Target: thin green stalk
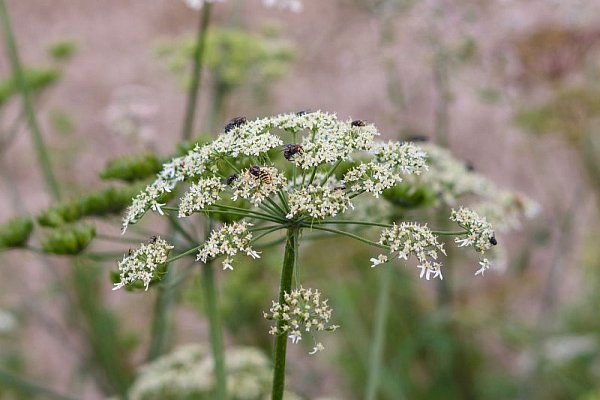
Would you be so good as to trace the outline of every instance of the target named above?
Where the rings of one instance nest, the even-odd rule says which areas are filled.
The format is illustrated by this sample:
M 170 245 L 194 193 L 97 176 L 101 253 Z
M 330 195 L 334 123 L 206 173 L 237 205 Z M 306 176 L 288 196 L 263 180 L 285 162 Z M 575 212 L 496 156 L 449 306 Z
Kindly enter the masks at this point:
M 213 204 L 212 206 L 229 210 L 237 211 L 246 213 L 247 216 L 253 217 L 255 216 L 273 220 L 273 219 L 277 222 L 287 222 L 287 220 L 275 215 L 262 213 L 260 212 L 237 207 L 217 204 Z
M 279 299 L 280 304 L 284 304 L 284 300 L 285 293 L 290 293 L 291 291 L 293 273 L 297 262 L 299 233 L 300 229 L 298 226 L 291 226 L 288 230 L 281 276 Z M 282 400 L 285 387 L 285 371 L 287 342 L 288 338 L 286 334 L 281 334 L 276 336 L 275 342 L 274 373 L 272 391 L 272 400 Z M 283 326 L 285 322 L 280 319 L 277 324 L 278 331 L 282 331 Z
M 75 398 L 60 394 L 50 389 L 19 376 L 0 369 L 0 382 L 3 388 L 10 388 L 22 394 L 32 396 L 37 396 L 53 400 L 75 400 Z
M 196 241 L 190 233 L 186 231 L 176 217 L 169 215 L 169 219 L 171 227 L 177 232 L 181 234 L 190 244 L 194 244 L 198 242 Z
M 216 398 L 222 400 L 226 400 L 226 378 L 223 341 L 220 315 L 217 304 L 217 300 L 216 285 L 213 267 L 211 263 L 207 263 L 202 266 L 203 276 L 203 291 L 206 308 L 206 312 L 209 320 L 210 338 L 215 367 L 216 389 Z
M 199 250 L 204 244 L 202 244 L 195 247 L 191 248 L 184 252 L 167 259 L 164 263 L 170 263 L 177 260 L 189 255 Z
M 205 52 L 206 34 L 210 19 L 212 4 L 206 1 L 199 16 L 195 50 L 193 56 L 192 80 L 189 87 L 187 105 L 182 132 L 183 139 L 187 140 L 191 138 L 193 130 L 193 125 L 195 117 L 197 100 L 199 91 L 201 74 L 204 61 Z
M 97 239 L 106 241 L 119 243 L 124 244 L 122 243 L 138 244 L 138 246 L 140 242 L 141 241 L 133 238 L 125 238 L 121 236 L 115 236 L 97 233 L 95 237 Z M 145 239 L 140 240 L 143 241 L 147 239 Z
M 378 299 L 375 311 L 375 324 L 373 338 L 371 343 L 367 383 L 366 387 L 365 396 L 365 400 L 375 400 L 379 383 L 379 378 L 382 374 L 382 355 L 385 342 L 385 332 L 387 319 L 387 315 L 389 311 L 390 299 L 391 283 L 393 276 L 393 269 L 388 267 L 381 271 L 380 276 Z
M 279 210 L 278 210 L 271 205 L 265 202 L 263 202 L 259 204 L 258 207 L 259 208 L 269 213 L 274 213 L 272 214 L 278 215 L 279 214 Z
M 332 174 L 333 174 L 342 161 L 341 159 L 337 161 L 321 181 L 320 185 L 324 185 Z
M 318 167 L 314 167 L 314 168 L 311 175 L 308 183 L 307 186 L 310 186 L 312 183 L 315 177 L 316 173 L 318 169 Z
M 22 96 L 22 108 L 28 123 L 38 161 L 46 184 L 54 200 L 60 200 L 61 196 L 60 188 L 51 166 L 50 158 L 43 140 L 43 137 L 38 123 L 36 117 L 29 90 L 25 81 L 23 69 L 19 56 L 7 8 L 4 0 L 0 0 L 0 22 L 3 28 L 6 48 L 13 72 L 16 81 Z
M 317 225 L 313 226 L 308 224 L 302 224 L 302 227 L 310 228 L 318 230 L 330 232 L 338 234 L 349 237 L 370 245 L 381 248 L 389 250 L 389 246 L 386 246 L 373 241 L 371 241 L 360 236 L 347 232 L 335 229 L 322 227 Z
M 282 190 L 280 190 L 282 189 L 278 190 L 277 194 L 286 212 L 286 214 L 289 210 L 289 205 L 286 197 Z
M 287 214 L 285 210 L 280 207 L 276 202 L 271 199 L 272 198 L 267 197 L 266 200 L 269 203 L 278 210 L 280 214 L 284 216 Z
M 252 242 L 256 242 L 257 241 L 263 237 L 272 233 L 276 231 L 285 228 L 282 226 L 277 226 L 275 227 L 269 227 L 270 229 L 257 236 L 252 239 Z

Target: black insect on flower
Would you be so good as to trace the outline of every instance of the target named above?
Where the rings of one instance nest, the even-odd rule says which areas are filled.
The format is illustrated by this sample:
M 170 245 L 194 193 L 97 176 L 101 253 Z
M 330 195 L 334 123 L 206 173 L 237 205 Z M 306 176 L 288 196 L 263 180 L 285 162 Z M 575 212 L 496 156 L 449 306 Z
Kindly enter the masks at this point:
M 336 186 L 335 185 L 334 190 L 345 191 L 347 187 L 344 185 L 338 185 L 340 186 Z
M 351 126 L 356 127 L 362 127 L 366 126 L 366 121 L 364 120 L 354 120 L 351 122 Z
M 283 154 L 285 159 L 290 161 L 292 157 L 296 154 L 300 153 L 303 149 L 301 145 L 299 144 L 285 144 L 283 148 Z
M 491 236 L 489 239 L 491 245 L 496 246 L 498 243 L 495 237 L 496 236 Z
M 225 126 L 224 128 L 224 132 L 227 133 L 234 128 L 241 126 L 248 122 L 246 117 L 241 116 L 239 117 L 235 117 L 230 120 Z
M 309 109 L 307 109 L 305 110 L 298 111 L 294 114 L 296 114 L 296 116 L 301 116 L 312 113 L 313 111 Z
M 157 236 L 153 235 L 152 235 L 149 240 L 148 243 L 151 244 L 155 244 L 157 242 L 158 238 Z
M 227 177 L 226 182 L 227 185 L 231 185 L 238 177 L 238 175 L 234 173 L 234 174 L 231 175 Z
M 466 170 L 470 172 L 474 171 L 475 169 L 474 164 L 470 162 L 467 162 L 465 165 Z

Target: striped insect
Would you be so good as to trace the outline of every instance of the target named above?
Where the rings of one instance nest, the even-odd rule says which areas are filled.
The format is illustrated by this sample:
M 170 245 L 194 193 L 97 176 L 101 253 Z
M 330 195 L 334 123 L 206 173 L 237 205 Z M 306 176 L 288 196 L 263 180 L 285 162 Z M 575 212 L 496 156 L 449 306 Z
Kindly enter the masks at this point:
M 264 168 L 262 168 L 256 165 L 250 167 L 248 171 L 251 175 L 257 179 L 258 179 L 263 183 L 270 184 L 272 181 L 272 177 L 268 170 Z

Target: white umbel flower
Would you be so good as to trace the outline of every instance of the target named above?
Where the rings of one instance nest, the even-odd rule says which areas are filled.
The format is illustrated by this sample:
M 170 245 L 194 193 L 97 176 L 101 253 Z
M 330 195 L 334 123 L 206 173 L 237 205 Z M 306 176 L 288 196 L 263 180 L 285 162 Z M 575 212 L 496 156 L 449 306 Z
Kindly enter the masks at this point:
M 254 250 L 250 245 L 252 238 L 252 234 L 247 228 L 252 225 L 244 221 L 224 225 L 218 230 L 212 232 L 209 238 L 200 250 L 196 259 L 205 263 L 210 258 L 214 258 L 220 255 L 227 255 L 222 264 L 224 269 L 233 269 L 232 262 L 232 258 L 237 254 L 241 252 L 255 259 L 260 257 L 259 253 Z
M 166 262 L 169 252 L 173 247 L 164 240 L 159 237 L 153 237 L 149 244 L 142 244 L 140 248 L 130 252 L 128 255 L 124 256 L 123 260 L 118 263 L 118 269 L 120 277 L 120 282 L 115 284 L 114 291 L 127 285 L 142 281 L 147 291 L 150 282 L 155 278 L 156 272 L 158 267 Z
M 431 277 L 443 279 L 441 272 L 442 265 L 438 260 L 439 253 L 446 254 L 442 243 L 438 242 L 437 238 L 427 226 L 421 225 L 414 223 L 403 222 L 399 225 L 394 224 L 391 228 L 385 228 L 382 232 L 378 243 L 390 247 L 390 255 L 395 255 L 401 259 L 408 260 L 410 255 L 414 255 L 417 259 L 419 263 L 418 267 L 421 271 L 420 278 L 424 277 L 429 280 Z M 380 255 L 375 261 L 387 260 L 386 255 Z M 373 266 L 377 265 L 372 258 Z
M 289 193 L 288 204 L 290 210 L 286 217 L 290 219 L 300 215 L 307 215 L 315 219 L 323 219 L 327 217 L 332 217 L 344 212 L 349 208 L 353 208 L 349 198 L 342 188 L 334 188 L 311 185 Z
M 220 194 L 226 187 L 217 176 L 210 178 L 202 179 L 190 186 L 189 190 L 183 197 L 180 202 L 179 209 L 179 217 L 185 217 L 202 210 L 207 206 L 216 203 L 220 198 Z
M 290 293 L 285 293 L 283 303 L 273 301 L 272 306 L 268 313 L 263 313 L 266 319 L 275 321 L 281 324 L 276 326 L 272 326 L 269 333 L 273 335 L 287 335 L 294 345 L 303 339 L 303 332 L 308 333 L 315 331 L 335 331 L 340 326 L 329 324 L 332 314 L 332 309 L 329 307 L 327 299 L 321 300 L 321 293 L 317 290 L 301 288 L 295 289 Z M 314 349 L 308 354 L 313 354 L 324 349 L 322 343 L 315 343 Z
M 473 246 L 478 253 L 483 253 L 491 248 L 496 242 L 494 231 L 491 224 L 487 222 L 486 218 L 479 215 L 474 211 L 467 208 L 462 207 L 457 210 L 452 210 L 450 219 L 466 230 L 466 234 L 456 238 L 455 241 L 459 247 L 468 246 Z

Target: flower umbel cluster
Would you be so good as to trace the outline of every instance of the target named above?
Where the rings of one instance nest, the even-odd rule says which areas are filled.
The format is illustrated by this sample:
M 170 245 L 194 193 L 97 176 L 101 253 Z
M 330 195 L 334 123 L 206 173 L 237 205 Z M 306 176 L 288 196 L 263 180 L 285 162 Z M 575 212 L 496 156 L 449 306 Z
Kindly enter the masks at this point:
M 418 268 L 421 269 L 420 278 L 425 277 L 428 281 L 431 277 L 443 279 L 441 269 L 442 265 L 438 260 L 439 253 L 446 254 L 442 243 L 438 242 L 437 238 L 427 226 L 420 225 L 413 223 L 402 222 L 398 225 L 394 224 L 391 228 L 387 228 L 382 231 L 378 244 L 389 246 L 390 254 L 396 256 L 400 259 L 408 260 L 410 255 L 414 255 L 417 259 L 419 263 Z M 384 255 L 380 255 L 376 258 L 372 258 L 372 267 L 387 262 L 388 258 Z
M 207 206 L 216 203 L 220 198 L 220 194 L 226 187 L 218 177 L 212 177 L 211 178 L 201 179 L 196 183 L 191 185 L 188 191 L 180 201 L 179 214 L 180 218 L 185 217 L 202 210 Z
M 254 250 L 250 245 L 252 238 L 252 234 L 247 228 L 252 225 L 244 221 L 230 224 L 224 225 L 218 230 L 212 232 L 210 236 L 197 255 L 197 259 L 205 263 L 209 258 L 213 258 L 219 255 L 227 255 L 222 264 L 224 269 L 229 269 L 233 270 L 232 262 L 234 257 L 237 253 L 242 252 L 253 258 L 260 258 L 259 253 Z
M 329 307 L 327 299 L 321 301 L 321 294 L 318 290 L 306 289 L 300 286 L 300 289 L 295 289 L 290 293 L 285 293 L 283 303 L 273 301 L 272 307 L 270 308 L 269 313 L 264 313 L 265 319 L 276 321 L 277 325 L 272 327 L 269 333 L 273 335 L 287 335 L 290 340 L 295 344 L 299 342 L 302 338 L 303 333 L 311 333 L 312 336 L 314 331 L 335 331 L 340 326 L 329 324 L 333 310 Z M 313 354 L 324 349 L 322 344 L 318 342 L 314 346 L 310 354 Z
M 480 256 L 480 263 L 481 267 L 476 273 L 476 275 L 481 274 L 490 267 L 490 263 L 487 258 L 483 258 L 483 254 L 493 246 L 497 244 L 493 228 L 486 218 L 478 215 L 475 211 L 461 207 L 458 211 L 453 209 L 449 218 L 467 231 L 464 235 L 458 236 L 455 240 L 459 247 L 468 246 L 473 246 Z
M 166 262 L 169 252 L 173 247 L 164 240 L 159 237 L 153 237 L 148 244 L 142 244 L 141 247 L 134 251 L 130 250 L 129 254 L 124 256 L 123 260 L 118 263 L 118 269 L 120 278 L 120 282 L 116 283 L 113 290 L 119 289 L 127 285 L 133 284 L 139 281 L 143 282 L 146 290 L 153 279 L 156 278 L 157 268 Z
M 309 187 L 299 189 L 290 193 L 288 199 L 289 211 L 286 217 L 291 219 L 299 215 L 307 215 L 315 219 L 321 219 L 343 213 L 350 208 L 354 208 L 350 200 L 342 186 L 333 188 L 325 186 L 310 185 Z
M 256 207 L 268 197 L 282 188 L 286 183 L 286 177 L 274 167 L 265 167 L 253 166 L 245 170 L 242 170 L 241 173 L 230 177 L 231 181 L 232 195 L 232 200 L 236 200 L 240 198 L 248 200 Z

